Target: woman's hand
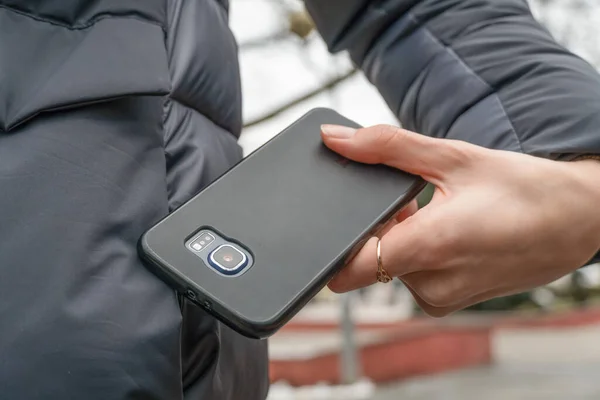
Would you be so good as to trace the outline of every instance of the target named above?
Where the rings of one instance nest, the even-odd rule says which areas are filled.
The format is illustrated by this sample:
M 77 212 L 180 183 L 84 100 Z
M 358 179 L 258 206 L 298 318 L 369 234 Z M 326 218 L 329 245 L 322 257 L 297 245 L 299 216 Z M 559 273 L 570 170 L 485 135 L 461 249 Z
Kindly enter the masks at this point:
M 400 278 L 411 291 L 424 311 L 433 316 L 442 316 L 488 299 L 520 292 L 548 283 L 584 265 L 600 248 L 600 161 L 557 162 L 512 152 L 492 150 L 462 142 L 428 137 L 390 126 L 379 126 L 357 130 L 334 126 L 323 126 L 323 140 L 329 148 L 355 161 L 372 164 L 381 163 L 421 176 L 437 187 L 430 204 L 417 212 L 414 204 L 388 225 L 381 238 L 382 264 L 390 276 Z M 336 292 L 345 292 L 376 283 L 376 238 L 370 240 L 346 268 L 331 281 L 329 287 Z

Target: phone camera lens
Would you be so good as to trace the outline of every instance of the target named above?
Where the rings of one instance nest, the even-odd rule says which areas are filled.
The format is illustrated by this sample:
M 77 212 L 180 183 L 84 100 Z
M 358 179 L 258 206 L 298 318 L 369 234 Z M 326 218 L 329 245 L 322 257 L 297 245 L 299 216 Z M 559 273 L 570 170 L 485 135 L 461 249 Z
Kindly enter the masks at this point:
M 245 266 L 247 263 L 247 258 L 245 254 L 230 244 L 226 244 L 221 246 L 210 254 L 210 262 L 220 269 L 225 273 L 234 273 Z

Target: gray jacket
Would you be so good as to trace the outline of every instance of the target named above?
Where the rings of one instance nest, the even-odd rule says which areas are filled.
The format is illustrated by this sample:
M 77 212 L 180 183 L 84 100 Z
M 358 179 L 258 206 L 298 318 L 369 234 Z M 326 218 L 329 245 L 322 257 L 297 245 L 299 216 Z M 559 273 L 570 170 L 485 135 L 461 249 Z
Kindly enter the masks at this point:
M 9 400 L 50 399 L 191 399 L 248 400 L 265 398 L 268 388 L 266 344 L 240 337 L 176 295 L 142 266 L 136 254 L 135 243 L 144 230 L 242 158 L 237 139 L 241 130 L 241 96 L 236 43 L 227 26 L 227 1 L 209 0 L 0 0 L 0 398 Z M 600 153 L 600 78 L 589 65 L 558 46 L 532 18 L 523 0 L 310 0 L 306 3 L 331 51 L 348 50 L 406 127 L 432 136 L 457 138 L 487 146 L 564 159 L 580 153 Z

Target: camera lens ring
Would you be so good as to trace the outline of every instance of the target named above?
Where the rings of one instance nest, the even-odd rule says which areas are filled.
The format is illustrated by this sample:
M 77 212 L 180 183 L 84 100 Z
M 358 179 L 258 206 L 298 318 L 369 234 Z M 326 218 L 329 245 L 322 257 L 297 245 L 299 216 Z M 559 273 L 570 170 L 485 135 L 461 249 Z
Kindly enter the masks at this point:
M 246 254 L 235 246 L 229 243 L 226 243 L 221 245 L 211 252 L 208 258 L 208 260 L 212 267 L 216 269 L 220 272 L 227 275 L 235 275 L 248 264 L 248 258 Z M 230 249 L 230 251 L 224 253 L 222 260 L 220 253 L 224 249 Z M 230 260 L 223 258 L 229 256 Z

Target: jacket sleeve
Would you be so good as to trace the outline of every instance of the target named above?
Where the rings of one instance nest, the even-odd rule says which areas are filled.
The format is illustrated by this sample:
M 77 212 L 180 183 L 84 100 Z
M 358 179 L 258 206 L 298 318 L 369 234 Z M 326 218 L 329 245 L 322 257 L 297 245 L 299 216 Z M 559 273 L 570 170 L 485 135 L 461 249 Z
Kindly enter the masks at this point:
M 431 136 L 458 139 L 491 148 L 522 152 L 537 156 L 561 160 L 569 160 L 581 154 L 600 154 L 600 77 L 593 67 L 558 44 L 552 37 L 533 17 L 525 0 L 305 0 L 307 9 L 331 52 L 347 51 L 353 61 L 376 87 L 405 128 Z
M 353 61 L 376 87 L 405 128 L 435 137 L 459 139 L 490 148 L 518 151 L 547 158 L 567 160 L 579 154 L 600 154 L 600 76 L 591 65 L 560 46 L 533 17 L 525 0 L 305 0 L 306 6 L 331 52 L 348 51 Z

